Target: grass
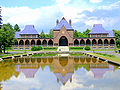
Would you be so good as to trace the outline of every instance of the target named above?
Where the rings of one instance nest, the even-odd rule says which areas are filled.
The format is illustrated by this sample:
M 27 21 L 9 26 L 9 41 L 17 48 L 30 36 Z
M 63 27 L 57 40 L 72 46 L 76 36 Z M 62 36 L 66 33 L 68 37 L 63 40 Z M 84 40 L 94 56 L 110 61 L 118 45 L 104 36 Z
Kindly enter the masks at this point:
M 56 56 L 58 54 L 34 54 L 36 55 L 32 55 L 32 57 L 37 57 L 48 56 Z
M 83 54 L 81 53 L 79 54 L 68 54 L 71 56 L 83 56 Z
M 108 55 L 97 53 L 87 53 L 91 55 L 92 55 L 103 58 L 109 60 L 119 63 L 120 63 L 120 58 L 113 55 Z
M 46 51 L 57 51 L 57 48 L 59 47 L 43 47 L 43 50 Z
M 6 57 L 18 55 L 27 54 L 25 53 L 21 53 L 13 54 L 8 53 L 4 54 L 0 54 L 0 59 L 2 57 Z

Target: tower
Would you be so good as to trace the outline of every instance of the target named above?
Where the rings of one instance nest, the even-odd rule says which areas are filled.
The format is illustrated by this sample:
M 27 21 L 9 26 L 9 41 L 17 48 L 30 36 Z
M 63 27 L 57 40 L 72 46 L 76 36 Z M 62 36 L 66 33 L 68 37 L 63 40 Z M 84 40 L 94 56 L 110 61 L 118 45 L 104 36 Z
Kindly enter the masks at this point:
M 0 6 L 0 30 L 2 27 L 2 19 L 1 12 L 2 10 Z

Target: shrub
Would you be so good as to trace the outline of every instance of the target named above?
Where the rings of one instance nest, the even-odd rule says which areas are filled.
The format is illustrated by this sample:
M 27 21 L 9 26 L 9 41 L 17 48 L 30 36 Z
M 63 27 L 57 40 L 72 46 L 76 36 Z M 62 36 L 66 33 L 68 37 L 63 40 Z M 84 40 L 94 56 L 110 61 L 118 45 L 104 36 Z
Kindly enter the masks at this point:
M 33 46 L 31 49 L 31 51 L 37 51 L 39 49 L 37 47 Z
M 12 50 L 12 47 L 6 47 L 6 50 Z
M 87 47 L 86 45 L 85 50 L 90 50 L 91 49 L 88 45 Z
M 83 47 L 69 47 L 69 49 L 75 49 L 75 50 L 79 49 L 83 49 Z
M 56 50 L 58 48 L 56 47 L 44 47 L 44 50 L 54 50 L 52 49 Z
M 38 46 L 38 50 L 42 50 L 42 46 Z
M 31 51 L 35 51 L 42 50 L 42 47 L 41 46 L 35 47 L 34 45 L 31 49 Z

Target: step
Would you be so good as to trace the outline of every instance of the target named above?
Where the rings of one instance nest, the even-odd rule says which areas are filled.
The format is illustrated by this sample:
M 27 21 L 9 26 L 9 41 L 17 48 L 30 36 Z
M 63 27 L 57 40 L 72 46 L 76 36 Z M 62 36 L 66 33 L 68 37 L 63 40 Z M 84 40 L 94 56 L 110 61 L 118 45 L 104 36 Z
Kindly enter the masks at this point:
M 67 46 L 62 46 L 58 47 L 57 51 L 69 51 L 69 47 Z

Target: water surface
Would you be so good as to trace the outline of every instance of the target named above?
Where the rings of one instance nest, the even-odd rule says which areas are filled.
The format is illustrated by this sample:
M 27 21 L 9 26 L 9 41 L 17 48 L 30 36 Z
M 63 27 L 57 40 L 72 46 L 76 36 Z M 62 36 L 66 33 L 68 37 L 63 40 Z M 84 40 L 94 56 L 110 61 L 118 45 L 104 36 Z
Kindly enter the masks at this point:
M 119 90 L 120 88 L 120 71 L 117 66 L 111 65 L 107 63 L 93 58 L 82 56 L 71 56 L 65 57 L 51 56 L 49 57 L 29 57 L 17 58 L 11 61 L 12 60 L 3 61 L 5 62 L 0 62 L 0 84 L 1 90 L 90 90 L 88 89 L 93 90 Z

